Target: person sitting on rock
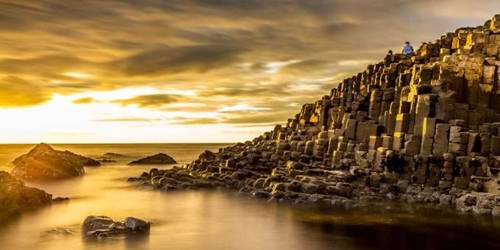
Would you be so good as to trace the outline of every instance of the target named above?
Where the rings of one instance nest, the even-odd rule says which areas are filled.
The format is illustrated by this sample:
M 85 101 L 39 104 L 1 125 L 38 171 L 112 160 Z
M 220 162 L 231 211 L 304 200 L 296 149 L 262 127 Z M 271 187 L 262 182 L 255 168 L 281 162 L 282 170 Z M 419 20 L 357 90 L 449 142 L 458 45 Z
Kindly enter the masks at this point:
M 395 57 L 392 50 L 389 50 L 387 55 L 385 56 L 384 60 L 385 66 L 389 66 L 393 61 L 394 63 Z
M 407 41 L 403 47 L 402 52 L 405 55 L 413 55 L 414 53 L 414 49 L 410 43 L 410 42 Z

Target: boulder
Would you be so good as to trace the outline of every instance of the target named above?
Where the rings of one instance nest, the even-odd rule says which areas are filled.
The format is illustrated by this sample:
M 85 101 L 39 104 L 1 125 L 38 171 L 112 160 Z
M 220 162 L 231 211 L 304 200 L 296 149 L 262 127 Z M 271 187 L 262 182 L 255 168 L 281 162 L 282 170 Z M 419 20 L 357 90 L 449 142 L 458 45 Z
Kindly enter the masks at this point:
M 166 154 L 162 153 L 160 153 L 150 156 L 137 160 L 130 162 L 129 165 L 134 165 L 145 164 L 143 165 L 152 164 L 157 164 L 161 165 L 168 164 L 176 164 L 177 162 L 170 156 Z
M 217 158 L 217 154 L 214 153 L 208 150 L 206 150 L 200 154 L 198 158 L 201 160 L 206 161 L 211 161 L 216 159 Z
M 150 223 L 143 220 L 132 217 L 126 218 L 124 222 L 116 221 L 112 220 L 110 217 L 104 216 L 88 216 L 84 221 L 82 225 L 82 234 L 84 238 L 89 239 L 95 239 L 99 240 L 108 238 L 112 238 L 120 236 L 124 236 L 126 237 L 132 234 L 145 234 L 149 233 L 150 229 Z
M 26 187 L 22 181 L 14 177 L 8 173 L 4 171 L 0 171 L 0 217 L 5 216 L 25 210 L 28 210 L 51 204 L 52 200 L 52 195 L 45 192 L 45 191 L 35 188 L 30 187 Z
M 11 172 L 14 176 L 28 180 L 52 180 L 80 176 L 85 173 L 84 166 L 100 166 L 99 162 L 93 159 L 67 151 L 61 151 L 53 149 L 50 145 L 42 143 L 36 146 L 30 151 L 28 153 L 18 157 L 11 163 L 14 167 Z
M 150 229 L 150 223 L 140 219 L 132 217 L 127 217 L 125 220 L 125 225 L 126 227 L 134 232 L 148 232 Z

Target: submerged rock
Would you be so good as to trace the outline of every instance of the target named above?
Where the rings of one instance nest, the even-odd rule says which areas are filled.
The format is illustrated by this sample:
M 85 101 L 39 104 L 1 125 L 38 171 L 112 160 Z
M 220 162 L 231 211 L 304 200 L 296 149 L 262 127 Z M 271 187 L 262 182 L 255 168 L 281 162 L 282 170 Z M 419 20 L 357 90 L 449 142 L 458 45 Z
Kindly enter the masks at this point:
M 57 227 L 58 228 L 54 228 L 47 230 L 42 233 L 41 234 L 42 237 L 46 237 L 61 236 L 67 236 L 75 234 L 73 233 L 75 232 L 71 229 L 67 228 L 63 228 Z
M 99 162 L 93 159 L 67 151 L 61 151 L 53 149 L 50 145 L 42 143 L 36 146 L 29 152 L 15 159 L 12 163 L 14 166 L 11 173 L 17 177 L 28 180 L 51 180 L 79 176 L 83 175 L 85 173 L 84 166 L 100 166 Z
M 42 206 L 51 204 L 52 200 L 52 195 L 45 192 L 45 191 L 35 188 L 25 186 L 23 182 L 4 171 L 0 171 L 0 217 L 1 217 L 22 211 L 37 208 Z
M 130 162 L 129 165 L 148 164 L 176 164 L 177 162 L 170 156 L 166 154 L 162 153 L 160 153 L 150 156 L 137 160 Z
M 54 203 L 60 203 L 69 201 L 71 199 L 68 197 L 57 197 L 52 200 Z
M 82 233 L 84 238 L 91 239 L 103 239 L 117 237 L 122 236 L 126 237 L 131 234 L 145 234 L 149 233 L 150 227 L 150 223 L 143 220 L 132 217 L 126 218 L 124 222 L 114 221 L 110 217 L 104 216 L 88 216 L 84 221 L 82 225 Z
M 100 159 L 99 162 L 102 163 L 113 163 L 118 162 L 116 160 L 108 159 Z

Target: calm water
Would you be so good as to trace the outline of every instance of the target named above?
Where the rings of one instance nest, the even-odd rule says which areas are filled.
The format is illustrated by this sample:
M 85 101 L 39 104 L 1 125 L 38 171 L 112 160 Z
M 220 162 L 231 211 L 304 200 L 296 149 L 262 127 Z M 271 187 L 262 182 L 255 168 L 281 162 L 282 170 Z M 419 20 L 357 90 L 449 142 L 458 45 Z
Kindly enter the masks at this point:
M 480 218 L 423 212 L 403 213 L 393 209 L 378 212 L 356 211 L 339 211 L 297 208 L 274 204 L 239 196 L 231 192 L 213 191 L 195 191 L 171 193 L 163 193 L 135 188 L 125 181 L 127 177 L 138 175 L 152 166 L 125 166 L 128 161 L 146 155 L 161 152 L 170 154 L 181 163 L 191 161 L 205 149 L 217 149 L 221 145 L 207 144 L 154 144 L 150 145 L 54 145 L 58 149 L 66 149 L 96 158 L 106 152 L 120 153 L 129 156 L 116 163 L 107 164 L 97 168 L 87 168 L 87 173 L 84 177 L 56 183 L 29 183 L 55 195 L 72 197 L 71 201 L 24 214 L 1 223 L 0 230 L 0 249 L 51 249 L 55 250 L 102 249 L 211 249 L 215 250 L 228 249 L 500 249 L 500 227 L 497 221 L 491 218 Z M 82 240 L 79 230 L 83 219 L 89 215 L 105 215 L 121 220 L 128 216 L 143 218 L 153 223 L 149 237 L 124 240 L 112 240 L 101 242 L 89 242 Z M 12 159 L 30 149 L 32 145 L 0 145 L 0 165 L 5 170 Z M 66 235 L 47 232 L 59 228 L 67 229 L 73 233 Z

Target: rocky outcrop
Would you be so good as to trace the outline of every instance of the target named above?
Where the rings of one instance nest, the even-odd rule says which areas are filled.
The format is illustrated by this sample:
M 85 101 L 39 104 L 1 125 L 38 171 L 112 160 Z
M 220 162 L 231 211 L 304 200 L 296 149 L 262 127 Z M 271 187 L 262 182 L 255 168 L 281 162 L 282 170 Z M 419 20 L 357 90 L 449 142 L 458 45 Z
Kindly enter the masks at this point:
M 114 238 L 122 236 L 126 237 L 132 234 L 145 234 L 149 233 L 150 227 L 150 223 L 133 217 L 127 217 L 124 222 L 114 221 L 110 218 L 105 216 L 88 216 L 84 221 L 82 225 L 82 233 L 84 238 L 91 239 L 95 239 L 99 240 L 109 238 Z
M 4 171 L 0 171 L 0 218 L 15 213 L 26 210 L 28 210 L 48 205 L 52 202 L 52 195 L 49 194 L 39 189 L 30 187 L 26 187 L 22 181 L 12 176 L 8 173 Z
M 434 42 L 421 44 L 415 55 L 390 54 L 381 62 L 368 66 L 366 70 L 344 80 L 318 101 L 303 105 L 301 111 L 283 125 L 276 125 L 274 129 L 250 141 L 223 148 L 213 154 L 205 153 L 188 165 L 170 170 L 152 170 L 134 179 L 164 191 L 205 187 L 220 187 L 236 189 L 260 198 L 298 203 L 309 202 L 336 205 L 378 200 L 399 200 L 409 203 L 421 203 L 479 214 L 500 215 L 500 197 L 498 193 L 500 159 L 500 15 L 496 15 L 482 26 L 458 29 L 442 36 Z
M 152 165 L 175 164 L 177 163 L 172 157 L 163 153 L 158 153 L 160 154 L 157 154 L 150 156 L 137 160 L 130 162 L 129 165 L 138 165 L 140 164 L 147 165 L 151 164 Z
M 127 156 L 122 154 L 110 152 L 106 152 L 108 153 L 104 153 L 98 160 L 102 163 L 114 163 L 118 161 L 118 160 L 122 160 L 122 159 L 127 157 Z
M 29 152 L 15 159 L 12 163 L 14 167 L 11 172 L 15 176 L 27 180 L 51 180 L 79 176 L 83 175 L 85 173 L 84 166 L 100 166 L 99 162 L 93 159 L 76 154 L 69 151 L 62 151 L 54 150 L 50 145 L 42 143 L 36 146 Z

